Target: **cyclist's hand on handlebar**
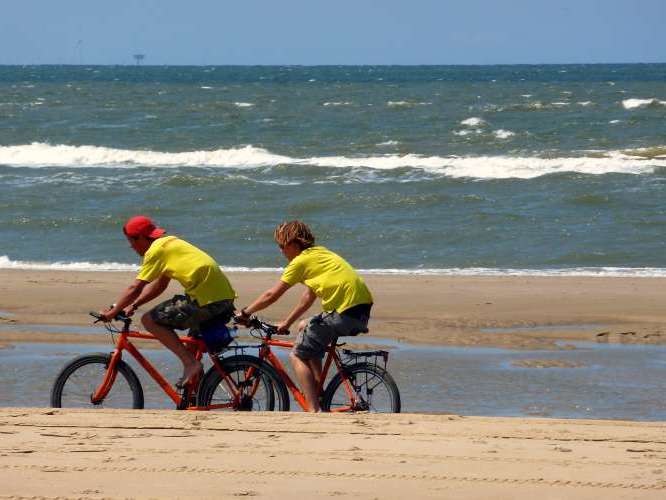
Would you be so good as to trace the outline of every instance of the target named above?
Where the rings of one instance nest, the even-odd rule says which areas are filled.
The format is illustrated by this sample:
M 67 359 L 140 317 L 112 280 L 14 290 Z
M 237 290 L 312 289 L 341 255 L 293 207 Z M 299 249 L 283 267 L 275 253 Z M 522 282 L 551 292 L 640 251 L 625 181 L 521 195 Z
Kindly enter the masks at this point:
M 100 311 L 97 316 L 96 315 L 98 321 L 109 322 L 113 320 L 114 316 L 115 315 L 108 314 L 112 312 L 112 310 L 111 309 L 104 311 Z
M 248 326 L 249 322 L 250 322 L 251 316 L 245 316 L 241 314 L 235 314 L 233 318 L 233 321 L 238 324 L 245 326 Z
M 137 308 L 134 304 L 130 304 L 130 305 L 124 308 L 122 312 L 123 315 L 128 318 L 134 316 L 132 315 L 136 312 Z
M 279 335 L 290 335 L 289 328 L 290 325 L 284 322 L 280 322 L 277 326 L 277 331 L 275 332 Z
M 115 304 L 104 310 L 99 312 L 98 320 L 106 322 L 110 322 L 115 320 L 124 321 L 128 319 L 129 317 L 124 310 L 119 310 Z M 126 309 L 130 309 L 133 307 L 129 305 Z

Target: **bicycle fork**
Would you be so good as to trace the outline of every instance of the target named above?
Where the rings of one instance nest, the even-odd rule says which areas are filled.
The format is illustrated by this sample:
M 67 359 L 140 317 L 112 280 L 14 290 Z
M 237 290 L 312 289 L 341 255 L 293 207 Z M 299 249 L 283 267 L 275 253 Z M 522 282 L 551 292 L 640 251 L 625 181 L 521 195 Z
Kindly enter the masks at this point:
M 104 401 L 115 381 L 118 372 L 117 367 L 119 361 L 122 357 L 122 353 L 118 348 L 111 353 L 111 355 L 105 375 L 102 381 L 95 391 L 91 394 L 90 398 L 93 405 L 100 405 Z

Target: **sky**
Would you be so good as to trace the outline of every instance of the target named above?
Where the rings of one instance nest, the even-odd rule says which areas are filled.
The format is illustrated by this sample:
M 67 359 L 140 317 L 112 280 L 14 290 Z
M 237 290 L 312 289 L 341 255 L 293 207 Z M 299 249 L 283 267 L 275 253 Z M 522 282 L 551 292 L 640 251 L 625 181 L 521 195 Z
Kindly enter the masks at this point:
M 133 54 L 145 54 L 144 65 L 224 65 L 497 64 L 666 62 L 666 0 L 296 0 L 118 0 L 102 2 L 93 0 L 0 0 L 0 64 L 134 64 Z

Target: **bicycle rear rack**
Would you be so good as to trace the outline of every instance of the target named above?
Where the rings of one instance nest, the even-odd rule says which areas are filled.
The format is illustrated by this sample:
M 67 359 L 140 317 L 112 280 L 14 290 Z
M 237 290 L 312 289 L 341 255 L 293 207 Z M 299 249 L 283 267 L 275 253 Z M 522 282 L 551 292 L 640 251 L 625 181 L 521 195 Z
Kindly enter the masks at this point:
M 231 353 L 233 350 L 233 355 L 242 355 L 246 354 L 246 351 L 251 350 L 258 350 L 261 346 L 261 344 L 230 344 L 221 350 L 217 355 L 220 356 Z
M 353 351 L 349 349 L 342 349 L 342 354 L 355 363 L 361 362 L 365 362 L 371 365 L 381 368 L 385 370 L 388 362 L 389 352 L 385 350 L 367 351 Z

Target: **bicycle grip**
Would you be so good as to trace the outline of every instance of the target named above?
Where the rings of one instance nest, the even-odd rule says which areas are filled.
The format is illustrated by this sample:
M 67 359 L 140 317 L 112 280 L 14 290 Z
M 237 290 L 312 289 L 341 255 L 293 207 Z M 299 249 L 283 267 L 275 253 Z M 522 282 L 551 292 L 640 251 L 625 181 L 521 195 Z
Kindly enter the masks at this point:
M 96 323 L 102 321 L 103 321 L 103 319 L 102 315 L 96 312 L 92 311 L 88 313 L 90 314 L 89 315 L 95 318 L 97 320 L 93 323 Z

